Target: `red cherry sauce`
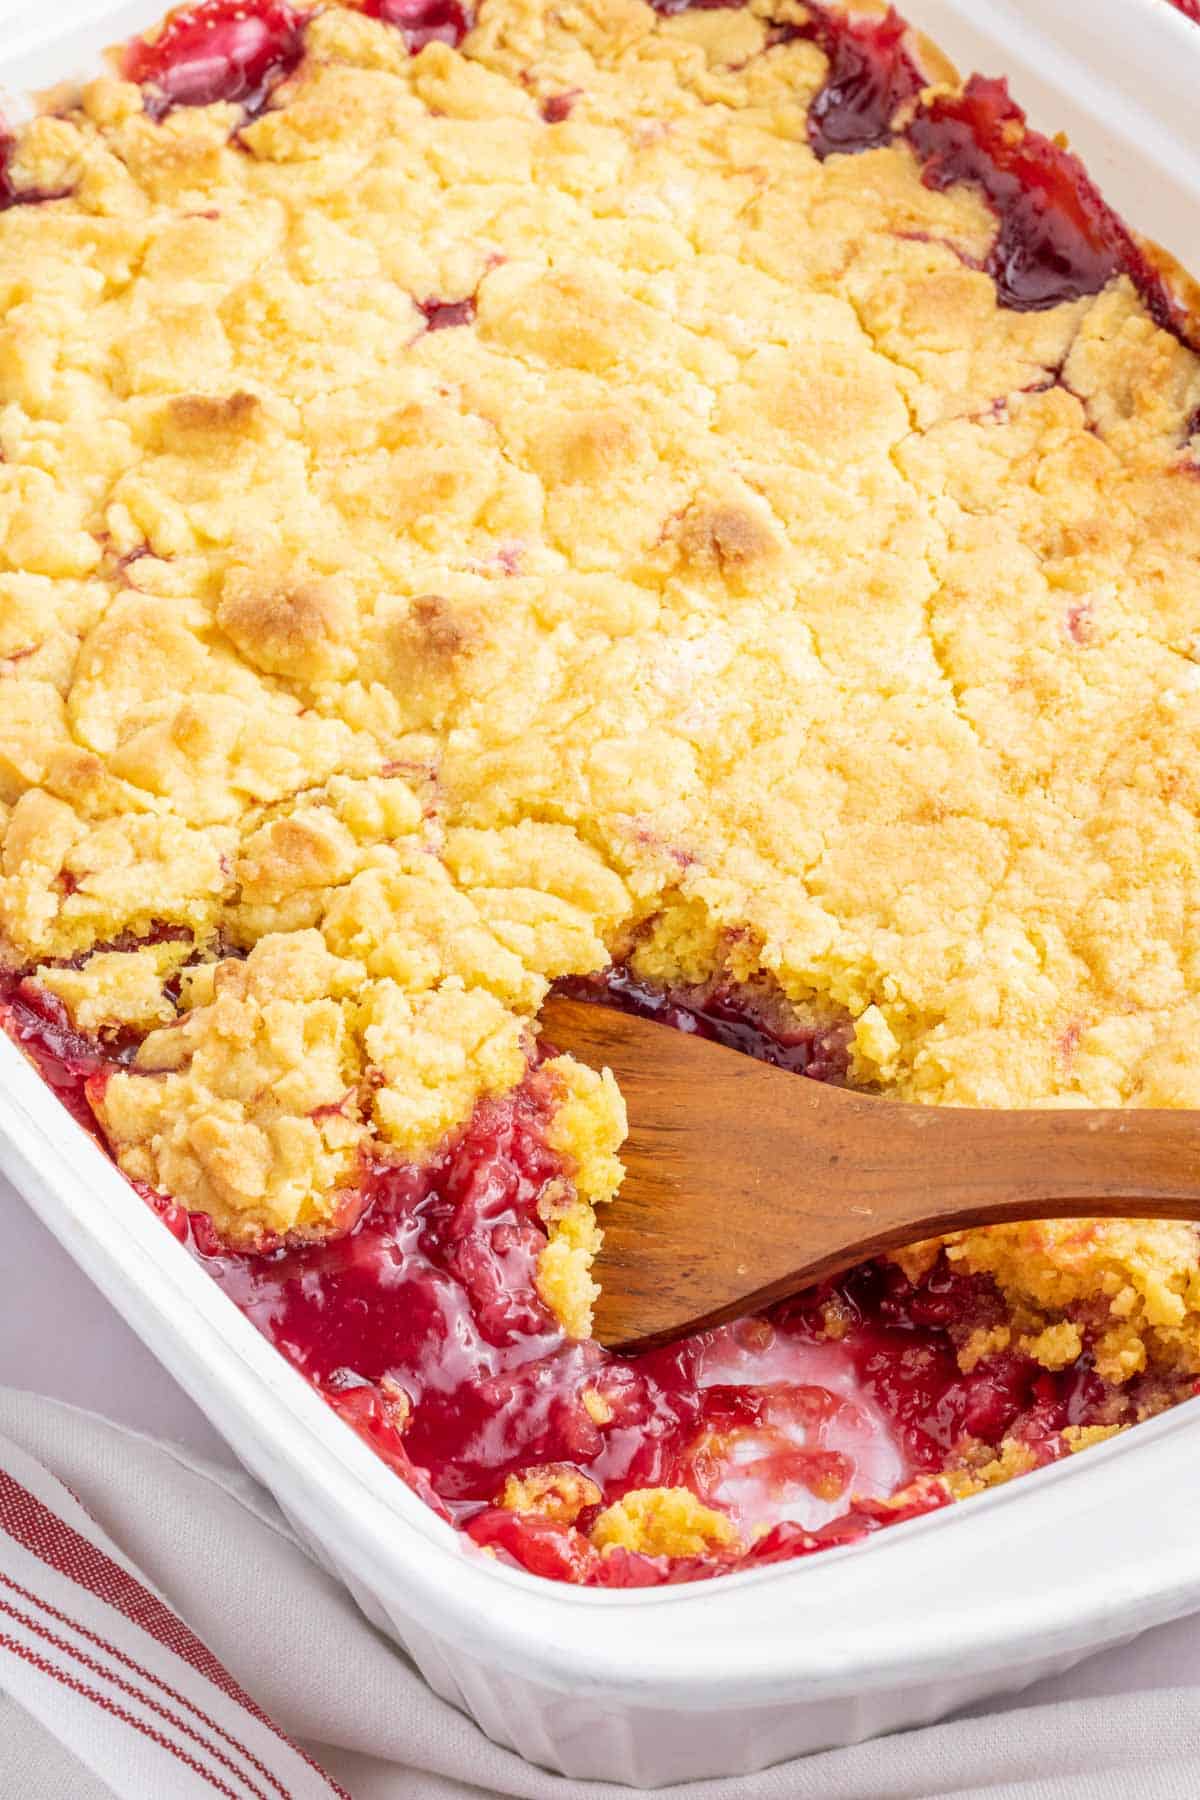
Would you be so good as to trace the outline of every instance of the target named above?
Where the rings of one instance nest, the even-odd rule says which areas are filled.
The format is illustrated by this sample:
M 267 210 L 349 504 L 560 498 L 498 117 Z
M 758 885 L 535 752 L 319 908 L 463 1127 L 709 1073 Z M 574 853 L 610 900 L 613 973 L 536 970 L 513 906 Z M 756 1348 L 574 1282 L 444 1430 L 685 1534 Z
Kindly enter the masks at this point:
M 418 308 L 425 318 L 427 331 L 435 331 L 470 325 L 475 318 L 476 306 L 474 298 L 469 296 L 457 301 L 443 301 L 433 298 L 418 302 Z
M 849 1069 L 850 1026 L 842 1024 L 807 1028 L 784 1022 L 766 999 L 760 1001 L 749 988 L 718 984 L 700 988 L 663 988 L 641 980 L 625 966 L 615 965 L 600 976 L 563 979 L 555 990 L 570 997 L 589 1000 L 660 1022 L 748 1054 L 773 1065 L 820 1080 L 843 1082 Z
M 14 146 L 12 135 L 0 126 L 0 211 L 19 203 L 19 195 L 12 182 L 10 172 L 11 159 Z
M 806 21 L 769 27 L 768 47 L 800 38 L 817 43 L 829 62 L 825 83 L 810 105 L 807 128 L 810 146 L 821 161 L 832 153 L 856 153 L 891 142 L 892 122 L 900 106 L 918 93 L 924 81 L 903 44 L 908 25 L 892 8 L 883 18 L 852 17 L 809 1 Z M 656 11 L 670 17 L 689 10 L 719 10 L 740 8 L 746 0 L 650 0 Z
M 95 1135 L 99 1135 L 85 1092 L 87 1080 L 107 1074 L 120 1060 L 117 1054 L 76 1031 L 59 999 L 34 981 L 10 979 L 0 985 L 0 1025 L 23 1050 L 75 1120 Z
M 139 1039 L 125 1030 L 108 1036 L 102 1041 L 82 1035 L 72 1024 L 60 999 L 33 978 L 0 968 L 0 1027 L 21 1047 L 76 1120 L 97 1137 L 100 1133 L 86 1093 L 88 1082 L 106 1079 L 113 1069 L 131 1064 Z M 58 965 L 78 969 L 94 953 L 131 950 L 163 942 L 193 942 L 188 928 L 157 922 L 145 934 L 124 933 Z
M 1184 427 L 1183 442 L 1186 453 L 1179 466 L 1191 477 L 1200 476 L 1200 407 L 1189 418 Z
M 869 1264 L 758 1319 L 743 1320 L 632 1360 L 566 1337 L 536 1292 L 536 1267 L 545 1239 L 543 1208 L 561 1195 L 567 1170 L 545 1143 L 554 1090 L 536 1065 L 516 1093 L 479 1103 L 469 1124 L 427 1164 L 367 1167 L 348 1230 L 328 1241 L 236 1253 L 222 1243 L 208 1219 L 135 1182 L 140 1194 L 250 1319 L 364 1439 L 428 1503 L 501 1557 L 544 1575 L 593 1585 L 638 1586 L 706 1577 L 859 1539 L 883 1525 L 947 1503 L 939 1473 L 967 1441 L 990 1445 L 1017 1436 L 1041 1463 L 1064 1453 L 1064 1426 L 1110 1415 L 1113 1402 L 1086 1359 L 1055 1375 L 1014 1351 L 988 1357 L 964 1376 L 956 1352 L 970 1332 L 1003 1319 L 1003 1303 L 987 1278 L 956 1275 L 943 1259 L 914 1282 L 892 1264 Z M 601 982 L 573 986 L 819 1079 L 845 1078 L 845 1036 L 781 1030 L 764 1022 L 762 1000 L 736 989 L 658 993 L 621 970 Z M 682 1484 L 733 1518 L 748 1548 L 675 1559 L 617 1550 L 601 1554 L 585 1534 L 596 1511 L 635 1487 Z M 10 976 L 0 992 L 0 1020 L 81 1123 L 96 1131 L 87 1098 L 131 1058 L 131 1043 L 99 1044 L 74 1030 L 59 1003 L 33 980 Z M 496 1506 L 506 1476 L 550 1462 L 593 1480 L 601 1496 L 573 1525 Z
M 581 96 L 582 90 L 572 89 L 546 97 L 541 106 L 541 114 L 544 121 L 549 124 L 556 124 L 564 122 L 570 117 L 576 103 Z
M 726 10 L 739 9 L 746 4 L 746 0 L 650 0 L 653 9 L 663 16 L 676 16 L 686 11 Z
M 68 197 L 70 189 L 49 190 L 17 188 L 11 178 L 11 162 L 16 140 L 0 119 L 0 212 L 16 206 L 39 204 Z
M 152 42 L 140 37 L 127 44 L 122 60 L 122 75 L 147 89 L 146 110 L 158 119 L 176 106 L 204 106 L 219 102 L 238 103 L 250 119 L 261 113 L 275 87 L 296 69 L 304 51 L 304 16 L 280 0 L 202 0 L 198 5 L 181 7 L 169 15 L 161 32 Z
M 1180 312 L 1122 222 L 1104 202 L 1078 158 L 1049 139 L 1026 128 L 1024 112 L 1010 99 L 1005 82 L 973 76 L 960 96 L 938 96 L 913 117 L 906 134 L 923 167 L 924 183 L 939 190 L 964 181 L 978 188 L 998 218 L 998 232 L 985 266 L 995 281 L 1002 304 L 1021 310 L 1040 310 L 1099 291 L 1119 272 L 1132 278 L 1157 324 L 1177 332 L 1182 328 Z
M 828 58 L 829 68 L 824 85 L 810 104 L 807 125 L 809 144 L 820 161 L 835 153 L 858 153 L 891 142 L 894 119 L 900 107 L 919 92 L 924 80 L 904 46 L 907 23 L 891 8 L 883 19 L 847 18 L 815 7 L 808 25 L 782 28 L 780 38 L 798 35 L 814 40 Z
M 415 53 L 431 42 L 441 42 L 457 48 L 473 24 L 472 12 L 459 0 L 365 0 L 362 10 L 367 14 L 397 28 L 402 34 L 410 52 Z

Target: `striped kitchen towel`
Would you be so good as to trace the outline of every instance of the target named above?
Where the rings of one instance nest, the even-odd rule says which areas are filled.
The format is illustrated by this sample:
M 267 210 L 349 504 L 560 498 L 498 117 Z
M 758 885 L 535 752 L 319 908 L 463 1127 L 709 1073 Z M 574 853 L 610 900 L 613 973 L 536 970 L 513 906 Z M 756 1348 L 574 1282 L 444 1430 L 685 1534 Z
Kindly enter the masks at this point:
M 59 1738 L 119 1796 L 223 1796 L 228 1800 L 348 1800 L 346 1792 L 291 1742 L 202 1641 L 106 1537 L 70 1490 L 8 1440 L 0 1440 L 0 1679 L 6 1692 Z

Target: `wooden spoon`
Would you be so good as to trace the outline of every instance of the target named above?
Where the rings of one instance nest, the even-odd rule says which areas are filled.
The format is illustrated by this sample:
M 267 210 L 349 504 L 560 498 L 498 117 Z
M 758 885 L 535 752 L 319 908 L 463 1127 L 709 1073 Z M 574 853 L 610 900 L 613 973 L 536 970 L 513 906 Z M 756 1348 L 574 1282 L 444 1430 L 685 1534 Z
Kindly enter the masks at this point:
M 605 1347 L 645 1349 L 769 1304 L 884 1250 L 961 1228 L 1041 1218 L 1113 1216 L 1200 1219 L 1200 1113 L 1182 1110 L 1045 1109 L 1017 1111 L 924 1106 L 848 1091 L 774 1068 L 723 1046 L 602 1005 L 551 996 L 542 1011 L 541 1028 L 548 1042 L 590 1064 L 612 1068 L 627 1102 L 630 1133 L 620 1154 L 627 1172 L 618 1197 L 603 1215 L 604 1242 L 593 1271 L 602 1288 L 594 1334 Z

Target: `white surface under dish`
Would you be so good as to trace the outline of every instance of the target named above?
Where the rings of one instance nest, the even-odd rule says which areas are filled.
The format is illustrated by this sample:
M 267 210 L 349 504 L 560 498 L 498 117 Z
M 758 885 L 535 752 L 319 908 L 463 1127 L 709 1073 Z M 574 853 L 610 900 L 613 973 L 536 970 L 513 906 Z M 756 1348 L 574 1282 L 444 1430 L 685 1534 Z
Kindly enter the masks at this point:
M 784 1758 L 933 1718 L 991 1693 L 1013 1689 L 1200 1605 L 1200 1401 L 1193 1401 L 1100 1448 L 947 1511 L 892 1528 L 875 1542 L 713 1582 L 627 1593 L 572 1589 L 496 1565 L 440 1521 L 382 1464 L 218 1290 L 65 1111 L 13 1044 L 0 1037 L 0 1163 L 48 1226 L 266 1485 L 318 1557 L 340 1575 L 370 1618 L 407 1648 L 437 1692 L 467 1709 L 496 1740 L 564 1774 L 647 1785 L 757 1769 Z M 1200 150 L 1193 97 L 1200 88 L 1200 33 L 1163 0 L 1092 0 L 1083 37 L 1077 0 L 909 0 L 905 12 L 963 66 L 1007 75 L 1036 125 L 1067 129 L 1112 203 L 1193 268 L 1200 266 Z M 55 7 L 0 0 L 0 81 L 9 94 L 88 70 L 99 48 L 159 16 L 157 0 L 60 0 Z

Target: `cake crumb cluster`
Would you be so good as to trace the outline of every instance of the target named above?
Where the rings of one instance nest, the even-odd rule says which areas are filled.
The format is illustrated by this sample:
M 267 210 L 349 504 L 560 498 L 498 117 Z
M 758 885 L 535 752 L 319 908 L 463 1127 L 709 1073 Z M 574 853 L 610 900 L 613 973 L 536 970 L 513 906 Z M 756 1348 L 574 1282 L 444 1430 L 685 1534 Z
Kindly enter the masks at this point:
M 793 0 L 659 14 L 641 0 L 485 0 L 464 43 L 423 45 L 350 5 L 325 4 L 303 23 L 303 54 L 256 117 L 229 103 L 149 107 L 146 88 L 108 74 L 18 136 L 0 191 L 64 197 L 0 211 L 0 956 L 55 997 L 80 1033 L 135 1048 L 92 1094 L 99 1125 L 122 1168 L 247 1246 L 344 1228 L 372 1161 L 420 1160 L 526 1075 L 548 986 L 623 961 L 650 982 L 752 984 L 817 1024 L 846 1024 L 853 1081 L 916 1101 L 985 1106 L 1200 1106 L 1200 358 L 1155 320 L 1129 278 L 1038 311 L 1005 307 L 985 266 L 996 222 L 976 186 L 930 187 L 903 136 L 857 156 L 814 156 L 805 122 L 829 65 Z M 1011 1344 L 1055 1370 L 1090 1349 L 1106 1382 L 1167 1369 L 1200 1375 L 1200 1258 L 1190 1225 L 1079 1221 L 963 1233 L 947 1245 L 954 1266 L 993 1278 L 1012 1316 L 963 1358 Z M 563 1186 L 547 1198 L 538 1291 L 570 1334 L 588 1333 L 598 1207 L 618 1189 L 625 1110 L 611 1076 L 551 1060 Z M 630 1493 L 593 1524 L 594 1542 L 675 1554 L 724 1541 L 725 1521 L 681 1488 Z M 543 1470 L 503 1504 L 572 1505 Z

